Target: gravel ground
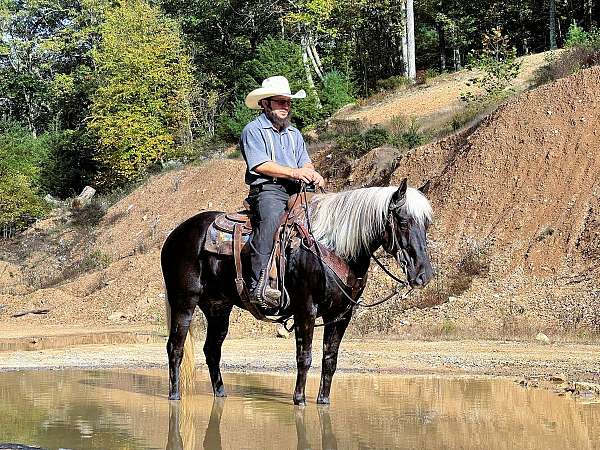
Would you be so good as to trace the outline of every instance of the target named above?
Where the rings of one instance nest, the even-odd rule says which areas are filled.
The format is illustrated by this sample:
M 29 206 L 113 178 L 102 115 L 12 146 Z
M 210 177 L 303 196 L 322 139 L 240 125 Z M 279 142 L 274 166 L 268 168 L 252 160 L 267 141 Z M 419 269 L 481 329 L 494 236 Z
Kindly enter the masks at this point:
M 534 377 L 549 378 L 559 374 L 573 381 L 600 382 L 600 345 L 493 341 L 426 341 L 404 340 L 346 339 L 342 344 L 338 367 L 339 372 L 393 373 L 398 374 L 438 374 L 527 378 Z M 0 353 L 0 371 L 84 368 L 166 367 L 165 337 L 153 332 L 128 334 L 116 329 L 110 335 L 117 343 L 106 343 L 108 331 L 104 330 L 98 335 L 98 344 L 80 344 L 76 335 L 60 336 L 54 331 L 55 341 L 44 339 L 43 335 L 17 337 L 13 331 L 12 338 L 3 340 Z M 295 372 L 294 339 L 268 338 L 229 338 L 224 344 L 222 366 L 225 371 L 258 372 Z M 318 336 L 315 340 L 313 371 L 320 369 L 321 351 L 321 340 Z M 201 369 L 205 368 L 200 342 L 195 349 L 197 364 Z M 37 345 L 45 347 L 39 350 L 21 350 Z M 77 343 L 69 346 L 69 341 Z

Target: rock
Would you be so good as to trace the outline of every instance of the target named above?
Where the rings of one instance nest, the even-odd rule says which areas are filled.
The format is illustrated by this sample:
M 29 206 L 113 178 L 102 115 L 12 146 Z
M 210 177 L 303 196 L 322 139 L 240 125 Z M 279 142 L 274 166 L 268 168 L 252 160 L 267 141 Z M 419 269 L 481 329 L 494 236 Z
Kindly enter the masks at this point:
M 108 316 L 108 320 L 112 322 L 119 322 L 125 319 L 126 319 L 126 317 L 124 313 L 120 311 L 118 311 Z
M 536 336 L 536 340 L 543 343 L 550 343 L 550 339 L 543 333 L 538 333 Z
M 450 303 L 455 302 L 457 299 L 458 301 L 458 298 L 453 296 L 449 296 L 447 301 Z
M 63 205 L 63 202 L 60 200 L 53 197 L 52 195 L 48 194 L 44 197 L 44 199 L 45 201 L 50 204 L 56 207 L 59 206 Z
M 88 204 L 93 196 L 95 195 L 96 191 L 95 189 L 89 186 L 85 186 L 81 193 L 76 197 L 72 200 L 71 204 L 72 208 L 79 209 L 83 207 Z
M 567 378 L 565 374 L 553 374 L 549 379 L 551 382 L 556 383 L 565 383 L 567 380 Z

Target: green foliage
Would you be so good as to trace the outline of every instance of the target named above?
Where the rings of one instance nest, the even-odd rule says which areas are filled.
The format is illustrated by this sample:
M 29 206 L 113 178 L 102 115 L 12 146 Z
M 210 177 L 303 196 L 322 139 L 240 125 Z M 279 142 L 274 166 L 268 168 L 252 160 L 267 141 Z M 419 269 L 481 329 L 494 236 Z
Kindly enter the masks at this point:
M 575 26 L 578 30 L 571 33 L 571 43 L 573 44 L 559 55 L 555 53 L 551 53 L 546 58 L 546 64 L 537 70 L 534 75 L 535 84 L 538 86 L 570 75 L 580 70 L 594 66 L 600 65 L 600 29 L 594 28 L 589 32 L 581 31 L 580 28 Z
M 21 174 L 16 174 L 9 177 L 0 176 L 0 232 L 4 229 L 11 228 L 17 231 L 25 227 L 35 220 L 35 218 L 41 217 L 49 210 L 48 206 L 40 197 L 32 186 L 27 177 Z
M 388 142 L 400 148 L 409 149 L 422 145 L 427 141 L 427 137 L 421 132 L 419 123 L 415 117 L 413 117 L 409 120 L 403 115 L 397 115 L 391 118 L 390 125 L 391 135 Z
M 18 124 L 9 122 L 0 122 L 0 227 L 11 227 L 17 230 L 27 225 L 35 219 L 44 215 L 49 209 L 41 197 L 43 184 L 41 176 L 42 170 L 46 163 L 53 136 L 48 133 L 34 139 L 30 132 Z
M 483 50 L 473 57 L 471 67 L 481 70 L 482 74 L 471 79 L 468 85 L 474 85 L 478 88 L 480 92 L 475 92 L 469 91 L 461 94 L 461 99 L 467 103 L 474 102 L 489 101 L 490 98 L 499 98 L 506 93 L 504 92 L 514 78 L 519 74 L 521 64 L 516 59 L 516 49 L 509 46 L 509 42 L 507 37 L 503 35 L 500 28 L 494 28 L 491 33 L 484 35 L 483 44 Z
M 569 27 L 566 37 L 565 42 L 565 47 L 570 48 L 570 47 L 581 46 L 585 45 L 587 43 L 589 35 L 584 29 L 573 22 Z
M 386 129 L 379 127 L 374 127 L 364 132 L 340 136 L 336 140 L 336 153 L 343 153 L 346 157 L 357 158 L 365 154 L 371 150 L 380 146 L 388 142 L 390 138 L 390 134 Z
M 390 91 L 395 90 L 400 88 L 404 88 L 410 84 L 410 80 L 406 77 L 402 76 L 392 76 L 382 80 L 378 80 L 376 83 L 377 89 L 381 92 Z
M 107 268 L 112 262 L 111 256 L 105 253 L 100 250 L 95 250 L 85 255 L 83 259 L 79 262 L 79 267 L 82 272 L 87 272 L 95 270 L 99 270 Z
M 354 97 L 356 89 L 352 81 L 345 75 L 338 71 L 333 70 L 325 74 L 324 77 L 320 94 L 323 105 L 323 113 L 328 116 L 332 115 L 334 113 L 339 109 L 344 106 L 355 101 L 355 97 Z
M 99 74 L 99 86 L 93 96 L 92 117 L 89 127 L 98 137 L 100 147 L 95 159 L 101 164 L 103 173 L 98 180 L 101 185 L 112 186 L 138 179 L 157 161 L 169 157 L 175 143 L 175 138 L 181 131 L 189 128 L 190 112 L 189 106 L 192 78 L 190 61 L 183 47 L 176 22 L 162 16 L 159 9 L 151 6 L 143 0 L 130 0 L 106 13 L 106 20 L 101 27 L 102 43 L 93 55 Z
M 219 118 L 217 132 L 217 136 L 222 139 L 229 142 L 236 142 L 239 138 L 244 127 L 258 115 L 258 112 L 247 107 L 242 98 L 235 105 L 232 114 L 223 113 Z

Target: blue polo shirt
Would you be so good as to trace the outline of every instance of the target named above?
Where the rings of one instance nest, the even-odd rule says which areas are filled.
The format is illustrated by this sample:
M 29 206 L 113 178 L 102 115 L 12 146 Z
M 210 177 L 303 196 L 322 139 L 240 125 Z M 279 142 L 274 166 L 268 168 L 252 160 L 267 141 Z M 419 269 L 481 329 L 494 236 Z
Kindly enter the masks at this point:
M 256 173 L 253 169 L 264 162 L 273 161 L 280 165 L 292 168 L 300 168 L 311 162 L 307 152 L 306 144 L 299 130 L 291 126 L 280 132 L 275 129 L 269 119 L 263 113 L 247 125 L 242 132 L 239 143 L 241 151 L 247 165 L 245 181 L 249 185 L 257 185 L 273 179 Z

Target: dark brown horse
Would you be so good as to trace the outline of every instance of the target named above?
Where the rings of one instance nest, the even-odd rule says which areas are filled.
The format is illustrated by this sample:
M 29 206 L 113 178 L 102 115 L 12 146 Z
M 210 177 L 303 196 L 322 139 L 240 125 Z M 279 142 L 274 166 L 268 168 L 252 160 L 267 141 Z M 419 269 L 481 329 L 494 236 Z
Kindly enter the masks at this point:
M 356 301 L 361 295 L 372 254 L 380 247 L 394 257 L 403 270 L 411 287 L 422 287 L 432 278 L 433 273 L 427 251 L 426 231 L 431 219 L 431 207 L 424 195 L 418 189 L 408 188 L 405 179 L 399 187 L 368 188 L 315 196 L 310 209 L 311 228 L 314 238 L 348 262 L 350 280 L 358 281 L 359 289 L 343 287 L 332 271 L 312 252 L 301 246 L 288 251 L 284 285 L 289 295 L 289 305 L 283 314 L 293 315 L 296 343 L 297 377 L 293 400 L 294 404 L 305 404 L 305 383 L 312 360 L 312 341 L 316 318 L 321 316 L 326 324 L 324 328 L 322 372 L 317 404 L 329 404 L 332 378 L 336 369 L 339 346 L 352 314 L 348 296 Z M 180 400 L 180 368 L 186 339 L 195 308 L 199 307 L 206 317 L 207 327 L 204 351 L 215 397 L 226 396 L 220 370 L 221 348 L 228 331 L 229 317 L 233 307 L 243 307 L 235 285 L 235 271 L 233 258 L 210 253 L 203 250 L 206 230 L 219 212 L 203 212 L 182 223 L 169 235 L 162 249 L 161 262 L 167 294 L 167 306 L 170 330 L 167 346 L 170 382 L 169 399 Z

